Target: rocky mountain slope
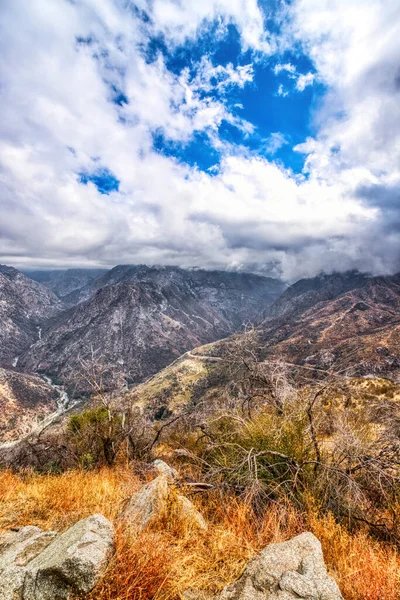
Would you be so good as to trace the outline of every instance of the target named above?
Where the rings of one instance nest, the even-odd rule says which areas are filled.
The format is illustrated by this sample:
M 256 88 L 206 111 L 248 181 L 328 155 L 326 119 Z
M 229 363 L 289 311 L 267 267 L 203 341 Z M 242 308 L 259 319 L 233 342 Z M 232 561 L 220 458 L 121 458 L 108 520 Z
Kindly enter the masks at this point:
M 40 331 L 47 319 L 60 313 L 62 308 L 62 304 L 55 294 L 43 286 L 27 277 L 14 268 L 0 265 L 0 365 L 7 368 L 12 367 L 19 355 L 30 347 L 40 336 Z
M 56 410 L 56 394 L 53 388 L 38 376 L 24 374 L 0 368 L 0 443 L 10 441 L 18 438 L 25 434 L 29 433 L 37 422 Z
M 108 370 L 121 375 L 130 383 L 140 381 L 158 371 L 186 351 L 196 346 L 222 338 L 235 331 L 248 321 L 257 321 L 262 310 L 276 298 L 283 289 L 283 284 L 277 280 L 244 273 L 211 272 L 200 270 L 187 270 L 171 267 L 118 266 L 94 281 L 90 286 L 89 299 L 64 312 L 47 323 L 41 338 L 20 360 L 20 367 L 29 371 L 40 371 L 55 375 L 63 381 L 78 378 L 73 374 L 78 370 L 80 359 L 93 350 L 101 357 Z
M 310 279 L 302 280 L 287 289 L 265 312 L 269 315 L 255 331 L 255 347 L 251 351 L 261 360 L 280 357 L 287 362 L 290 374 L 307 373 L 312 377 L 321 371 L 331 370 L 335 372 L 357 376 L 387 377 L 397 382 L 400 378 L 400 276 L 376 277 L 351 272 L 342 274 L 323 275 Z M 132 402 L 146 412 L 150 418 L 162 419 L 179 412 L 186 406 L 204 403 L 208 406 L 223 402 L 226 389 L 231 389 L 235 379 L 235 373 L 241 371 L 235 362 L 241 359 L 232 355 L 232 345 L 237 347 L 245 343 L 245 334 L 237 333 L 234 338 L 229 337 L 192 350 L 145 382 L 133 388 L 128 394 Z
M 319 277 L 299 282 L 284 292 L 280 298 L 267 311 L 268 316 L 260 327 L 260 337 L 272 353 L 284 355 L 290 362 L 312 365 L 323 368 L 330 367 L 339 369 L 350 368 L 358 374 L 364 375 L 378 373 L 398 374 L 400 367 L 399 343 L 400 339 L 400 275 L 385 277 L 369 277 L 356 272 Z

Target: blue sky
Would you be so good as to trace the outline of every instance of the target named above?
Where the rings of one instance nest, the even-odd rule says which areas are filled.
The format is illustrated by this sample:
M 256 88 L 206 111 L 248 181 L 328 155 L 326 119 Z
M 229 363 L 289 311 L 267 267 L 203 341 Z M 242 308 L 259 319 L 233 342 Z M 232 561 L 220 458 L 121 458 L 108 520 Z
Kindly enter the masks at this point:
M 316 74 L 312 62 L 301 52 L 286 52 L 279 56 L 255 60 L 250 51 L 242 52 L 238 29 L 230 24 L 223 39 L 215 41 L 209 31 L 197 39 L 196 43 L 188 42 L 170 52 L 166 46 L 158 40 L 149 41 L 148 62 L 156 61 L 161 52 L 169 69 L 179 76 L 185 68 L 191 71 L 192 76 L 196 77 L 196 64 L 206 55 L 214 67 L 232 65 L 236 68 L 251 65 L 253 78 L 247 85 L 238 88 L 233 85 L 221 94 L 215 78 L 211 82 L 214 86 L 204 95 L 217 101 L 224 101 L 233 115 L 250 123 L 255 129 L 249 133 L 223 120 L 218 128 L 217 134 L 220 142 L 242 146 L 249 151 L 278 160 L 287 168 L 299 174 L 304 166 L 305 157 L 292 148 L 314 133 L 313 115 L 326 90 L 322 83 L 313 82 L 300 91 L 296 86 L 299 77 Z M 217 151 L 206 134 L 196 134 L 186 143 L 172 143 L 157 132 L 154 137 L 157 150 L 200 169 L 215 173 L 224 150 Z M 271 143 L 271 137 L 276 140 L 275 144 Z
M 354 268 L 376 272 L 399 271 L 400 131 L 399 73 L 400 55 L 400 7 L 395 0 L 149 0 L 30 0 L 15 0 L 0 7 L 0 52 L 3 60 L 0 99 L 0 184 L 1 188 L 0 261 L 22 267 L 111 266 L 118 263 L 174 264 L 210 268 L 250 270 L 290 280 L 328 270 Z

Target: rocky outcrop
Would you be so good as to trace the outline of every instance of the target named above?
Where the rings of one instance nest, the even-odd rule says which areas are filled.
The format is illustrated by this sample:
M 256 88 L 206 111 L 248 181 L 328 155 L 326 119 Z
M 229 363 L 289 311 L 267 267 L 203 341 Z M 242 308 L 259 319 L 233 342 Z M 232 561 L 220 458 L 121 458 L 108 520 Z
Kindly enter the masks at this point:
M 167 465 L 164 461 L 156 460 L 153 466 L 161 474 L 152 481 L 146 484 L 127 501 L 119 518 L 129 527 L 133 527 L 138 532 L 164 515 L 185 526 L 194 527 L 203 530 L 207 530 L 207 524 L 202 515 L 188 498 L 178 493 L 175 483 L 178 475 L 176 471 Z
M 334 580 L 327 574 L 320 542 L 312 533 L 304 533 L 286 542 L 269 545 L 250 561 L 238 581 L 226 587 L 218 597 L 219 600 L 343 600 L 340 590 Z
M 45 532 L 36 527 L 25 527 L 17 531 L 7 532 L 0 537 L 0 600 L 66 600 L 74 594 L 88 593 L 97 583 L 104 571 L 113 548 L 113 526 L 103 515 L 93 515 L 80 521 L 61 535 L 57 535 L 56 532 Z

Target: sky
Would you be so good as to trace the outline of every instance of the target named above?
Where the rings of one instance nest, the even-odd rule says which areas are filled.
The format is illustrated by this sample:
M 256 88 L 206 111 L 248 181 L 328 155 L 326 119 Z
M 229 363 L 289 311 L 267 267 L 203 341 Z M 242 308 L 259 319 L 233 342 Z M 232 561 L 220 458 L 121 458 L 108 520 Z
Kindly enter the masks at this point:
M 25 269 L 111 266 L 129 263 L 161 264 L 248 271 L 293 280 L 335 270 L 358 269 L 376 274 L 400 271 L 400 4 L 395 0 L 31 0 L 3 0 L 0 7 L 0 262 Z

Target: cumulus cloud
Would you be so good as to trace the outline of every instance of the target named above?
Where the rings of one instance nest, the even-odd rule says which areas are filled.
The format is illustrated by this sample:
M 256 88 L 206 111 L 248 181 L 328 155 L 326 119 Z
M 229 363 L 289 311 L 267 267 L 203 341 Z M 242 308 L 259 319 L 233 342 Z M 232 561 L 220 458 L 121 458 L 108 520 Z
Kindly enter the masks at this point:
M 0 52 L 2 56 L 0 170 L 1 192 L 0 261 L 23 267 L 38 266 L 111 265 L 130 262 L 142 262 L 225 268 L 244 268 L 292 279 L 329 269 L 354 268 L 379 272 L 399 269 L 399 242 L 397 192 L 400 179 L 399 25 L 400 9 L 395 2 L 348 0 L 296 0 L 288 6 L 280 33 L 269 34 L 264 13 L 256 0 L 190 0 L 183 2 L 168 0 L 141 0 L 134 5 L 116 0 L 83 0 L 79 2 L 43 0 L 14 0 L 1 6 Z M 225 122 L 248 136 L 256 129 L 249 119 L 238 117 L 238 106 L 229 104 L 231 92 L 253 85 L 255 62 L 274 60 L 276 75 L 292 75 L 299 92 L 318 78 L 327 88 L 326 96 L 314 118 L 314 135 L 294 148 L 305 157 L 304 173 L 296 174 L 273 159 L 273 154 L 288 141 L 282 134 L 272 131 L 264 146 L 271 156 L 254 155 L 233 144 L 225 147 L 218 170 L 210 174 L 154 150 L 154 135 L 161 133 L 165 139 L 186 144 L 199 132 L 208 137 L 210 145 L 219 145 L 218 128 Z M 161 52 L 150 62 L 144 50 L 151 40 L 162 39 L 170 52 L 180 44 L 196 41 L 212 23 L 215 35 L 223 39 L 229 26 L 237 27 L 242 51 L 250 54 L 254 62 L 243 65 L 216 64 L 207 53 L 179 72 L 172 70 Z M 285 50 L 298 51 L 299 46 L 312 62 L 316 72 L 299 74 L 293 64 L 281 60 Z M 120 184 L 105 195 L 89 175 L 109 170 Z

